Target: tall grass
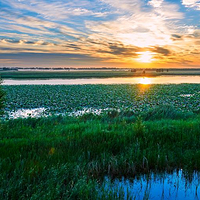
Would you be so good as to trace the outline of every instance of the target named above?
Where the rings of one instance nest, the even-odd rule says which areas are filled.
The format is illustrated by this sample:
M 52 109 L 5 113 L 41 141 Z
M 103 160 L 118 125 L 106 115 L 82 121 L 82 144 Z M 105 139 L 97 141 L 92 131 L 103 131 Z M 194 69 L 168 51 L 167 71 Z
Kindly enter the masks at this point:
M 31 119 L 33 118 L 4 121 L 0 135 L 0 199 L 98 199 L 99 188 L 103 190 L 98 182 L 105 176 L 109 176 L 113 178 L 125 176 L 130 178 L 142 173 L 169 171 L 180 168 L 189 171 L 200 170 L 200 117 L 197 115 L 187 119 L 178 119 L 144 120 L 140 117 L 132 121 L 117 114 L 114 118 L 113 115 L 95 116 L 80 117 L 80 118 L 56 116 L 47 118 Z M 133 115 L 129 113 L 130 119 Z M 112 198 L 108 196 L 105 198 Z

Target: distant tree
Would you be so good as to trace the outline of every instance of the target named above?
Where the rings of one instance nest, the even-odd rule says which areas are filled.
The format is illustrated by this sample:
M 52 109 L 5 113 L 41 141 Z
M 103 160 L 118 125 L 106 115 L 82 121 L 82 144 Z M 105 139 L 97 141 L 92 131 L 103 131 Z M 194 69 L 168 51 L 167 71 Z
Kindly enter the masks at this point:
M 1 83 L 2 85 L 2 81 L 0 77 L 0 115 L 1 117 L 4 112 L 3 111 L 4 105 L 4 101 L 5 93 L 2 88 Z

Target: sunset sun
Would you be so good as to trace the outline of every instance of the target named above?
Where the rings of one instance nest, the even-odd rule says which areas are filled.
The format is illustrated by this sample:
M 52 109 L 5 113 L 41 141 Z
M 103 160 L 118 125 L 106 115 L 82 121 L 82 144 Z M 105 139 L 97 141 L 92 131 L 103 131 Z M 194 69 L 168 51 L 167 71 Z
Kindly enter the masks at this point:
M 153 58 L 153 54 L 151 52 L 147 51 L 145 52 L 141 52 L 137 53 L 139 54 L 139 56 L 136 60 L 139 62 L 144 63 L 150 63 L 156 59 Z

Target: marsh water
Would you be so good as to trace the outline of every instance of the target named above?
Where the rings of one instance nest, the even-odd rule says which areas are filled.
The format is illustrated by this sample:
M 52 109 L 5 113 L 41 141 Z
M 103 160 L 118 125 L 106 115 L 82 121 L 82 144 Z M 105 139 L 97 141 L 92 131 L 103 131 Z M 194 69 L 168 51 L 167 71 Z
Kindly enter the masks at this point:
M 124 199 L 155 199 L 180 200 L 191 200 L 200 198 L 200 191 L 199 187 L 200 183 L 200 177 L 198 173 L 189 174 L 185 173 L 181 170 L 171 173 L 157 174 L 152 173 L 148 175 L 143 175 L 132 180 L 123 178 L 121 179 L 116 179 L 112 181 L 107 177 L 105 178 L 104 183 L 104 188 L 108 194 L 113 192 L 120 194 L 124 194 Z
M 155 77 L 141 77 L 121 78 L 94 78 L 74 79 L 27 79 L 21 80 L 23 79 L 4 79 L 3 81 L 3 85 L 44 85 L 42 84 L 49 85 L 73 85 L 94 84 L 171 84 L 192 83 L 200 83 L 200 76 L 159 76 Z

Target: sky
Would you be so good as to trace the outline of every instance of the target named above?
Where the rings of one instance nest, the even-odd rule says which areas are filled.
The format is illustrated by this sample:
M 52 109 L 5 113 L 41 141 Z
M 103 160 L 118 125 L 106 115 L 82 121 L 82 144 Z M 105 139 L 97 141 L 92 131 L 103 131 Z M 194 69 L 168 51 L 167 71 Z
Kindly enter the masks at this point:
M 114 67 L 127 68 L 148 67 L 152 68 L 165 67 L 196 68 L 200 67 L 200 0 L 70 0 L 0 0 L 0 67 L 89 67 Z

